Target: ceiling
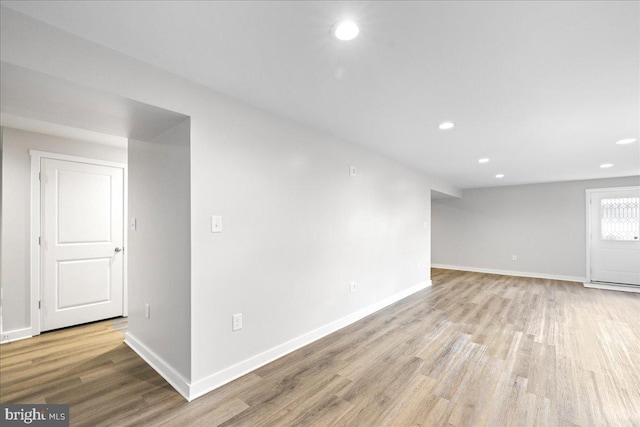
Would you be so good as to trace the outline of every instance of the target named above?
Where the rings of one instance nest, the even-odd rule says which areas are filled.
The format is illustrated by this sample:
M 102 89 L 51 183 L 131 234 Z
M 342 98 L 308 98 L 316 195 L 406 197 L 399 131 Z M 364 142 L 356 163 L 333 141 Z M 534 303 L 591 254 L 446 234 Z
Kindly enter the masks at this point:
M 640 144 L 615 145 L 622 138 L 640 138 L 640 2 L 589 2 L 399 2 L 275 2 L 126 2 L 2 1 L 3 5 L 52 25 L 200 83 L 274 113 L 323 130 L 339 138 L 366 147 L 462 188 L 635 175 L 640 174 Z M 330 32 L 331 26 L 347 16 L 360 24 L 360 36 L 349 42 L 337 41 Z M 452 131 L 440 131 L 437 124 L 448 119 L 457 123 Z M 477 163 L 482 156 L 492 159 L 486 164 Z M 601 163 L 614 163 L 612 168 L 600 169 Z
M 150 140 L 170 129 L 187 118 L 185 115 L 92 89 L 84 86 L 3 62 L 0 65 L 0 89 L 1 124 L 22 129 L 62 136 L 74 137 L 99 143 L 125 146 L 128 139 Z M 89 133 L 85 131 L 77 132 L 83 129 L 90 129 Z M 109 138 L 110 134 L 120 138 Z

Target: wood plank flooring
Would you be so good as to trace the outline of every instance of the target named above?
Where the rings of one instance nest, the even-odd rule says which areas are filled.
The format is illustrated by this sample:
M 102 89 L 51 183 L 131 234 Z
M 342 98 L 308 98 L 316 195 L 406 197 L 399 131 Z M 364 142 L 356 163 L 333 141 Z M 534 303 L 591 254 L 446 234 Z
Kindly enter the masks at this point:
M 112 426 L 408 426 L 640 426 L 640 294 L 583 288 L 575 283 L 433 269 L 433 286 L 270 364 L 188 404 L 170 386 L 123 343 L 123 334 L 109 321 L 46 334 L 0 347 L 0 402 L 70 403 L 72 426 Z

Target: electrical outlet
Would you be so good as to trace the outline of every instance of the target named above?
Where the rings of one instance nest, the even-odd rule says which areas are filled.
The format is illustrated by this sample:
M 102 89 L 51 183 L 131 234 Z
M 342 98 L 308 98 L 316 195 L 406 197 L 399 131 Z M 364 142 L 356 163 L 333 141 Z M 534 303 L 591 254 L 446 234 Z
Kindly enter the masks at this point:
M 148 319 L 150 319 L 150 305 L 149 303 L 145 303 L 145 317 Z
M 8 341 L 9 340 L 9 336 L 5 334 L 6 335 L 2 335 L 1 341 L 4 342 Z
M 518 259 L 517 255 L 512 255 L 511 260 L 513 261 L 517 261 Z
M 232 331 L 237 331 L 241 329 L 242 329 L 243 325 L 242 324 L 242 313 L 237 313 L 239 314 L 234 314 L 232 317 Z
M 352 293 L 356 292 L 356 282 L 350 282 L 350 293 Z

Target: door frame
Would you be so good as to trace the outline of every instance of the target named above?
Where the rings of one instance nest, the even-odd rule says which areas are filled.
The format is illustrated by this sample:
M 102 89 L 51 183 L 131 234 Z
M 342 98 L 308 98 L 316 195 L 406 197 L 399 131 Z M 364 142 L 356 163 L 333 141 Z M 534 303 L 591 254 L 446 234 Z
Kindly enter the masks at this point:
M 35 336 L 41 334 L 41 312 L 40 308 L 41 290 L 41 267 L 39 239 L 41 231 L 41 187 L 40 182 L 41 162 L 42 158 L 83 163 L 101 166 L 115 167 L 123 169 L 123 240 L 125 249 L 123 255 L 123 316 L 128 316 L 128 258 L 127 254 L 128 242 L 127 224 L 128 210 L 128 173 L 126 164 L 103 160 L 35 150 L 29 150 L 31 161 L 31 173 L 30 234 L 30 285 L 31 335 Z
M 592 235 L 591 231 L 594 219 L 599 219 L 599 215 L 594 215 L 591 210 L 591 197 L 593 193 L 606 192 L 611 192 L 635 190 L 640 190 L 640 186 L 628 186 L 624 187 L 618 187 L 600 188 L 586 189 L 586 234 L 586 279 L 585 286 L 592 284 L 591 275 L 591 257 Z M 617 286 L 619 285 L 601 285 L 604 286 Z M 618 286 L 623 287 L 623 284 Z

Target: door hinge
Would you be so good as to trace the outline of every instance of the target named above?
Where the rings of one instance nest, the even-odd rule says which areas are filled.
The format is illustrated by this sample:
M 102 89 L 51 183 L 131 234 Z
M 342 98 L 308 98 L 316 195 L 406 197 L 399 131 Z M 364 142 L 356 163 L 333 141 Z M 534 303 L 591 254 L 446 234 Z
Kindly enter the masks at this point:
M 38 180 L 41 181 L 41 172 L 39 172 L 38 176 Z
M 41 301 L 39 301 L 38 306 L 39 309 L 41 309 Z
M 38 244 L 41 245 L 41 236 L 39 236 L 38 239 Z

